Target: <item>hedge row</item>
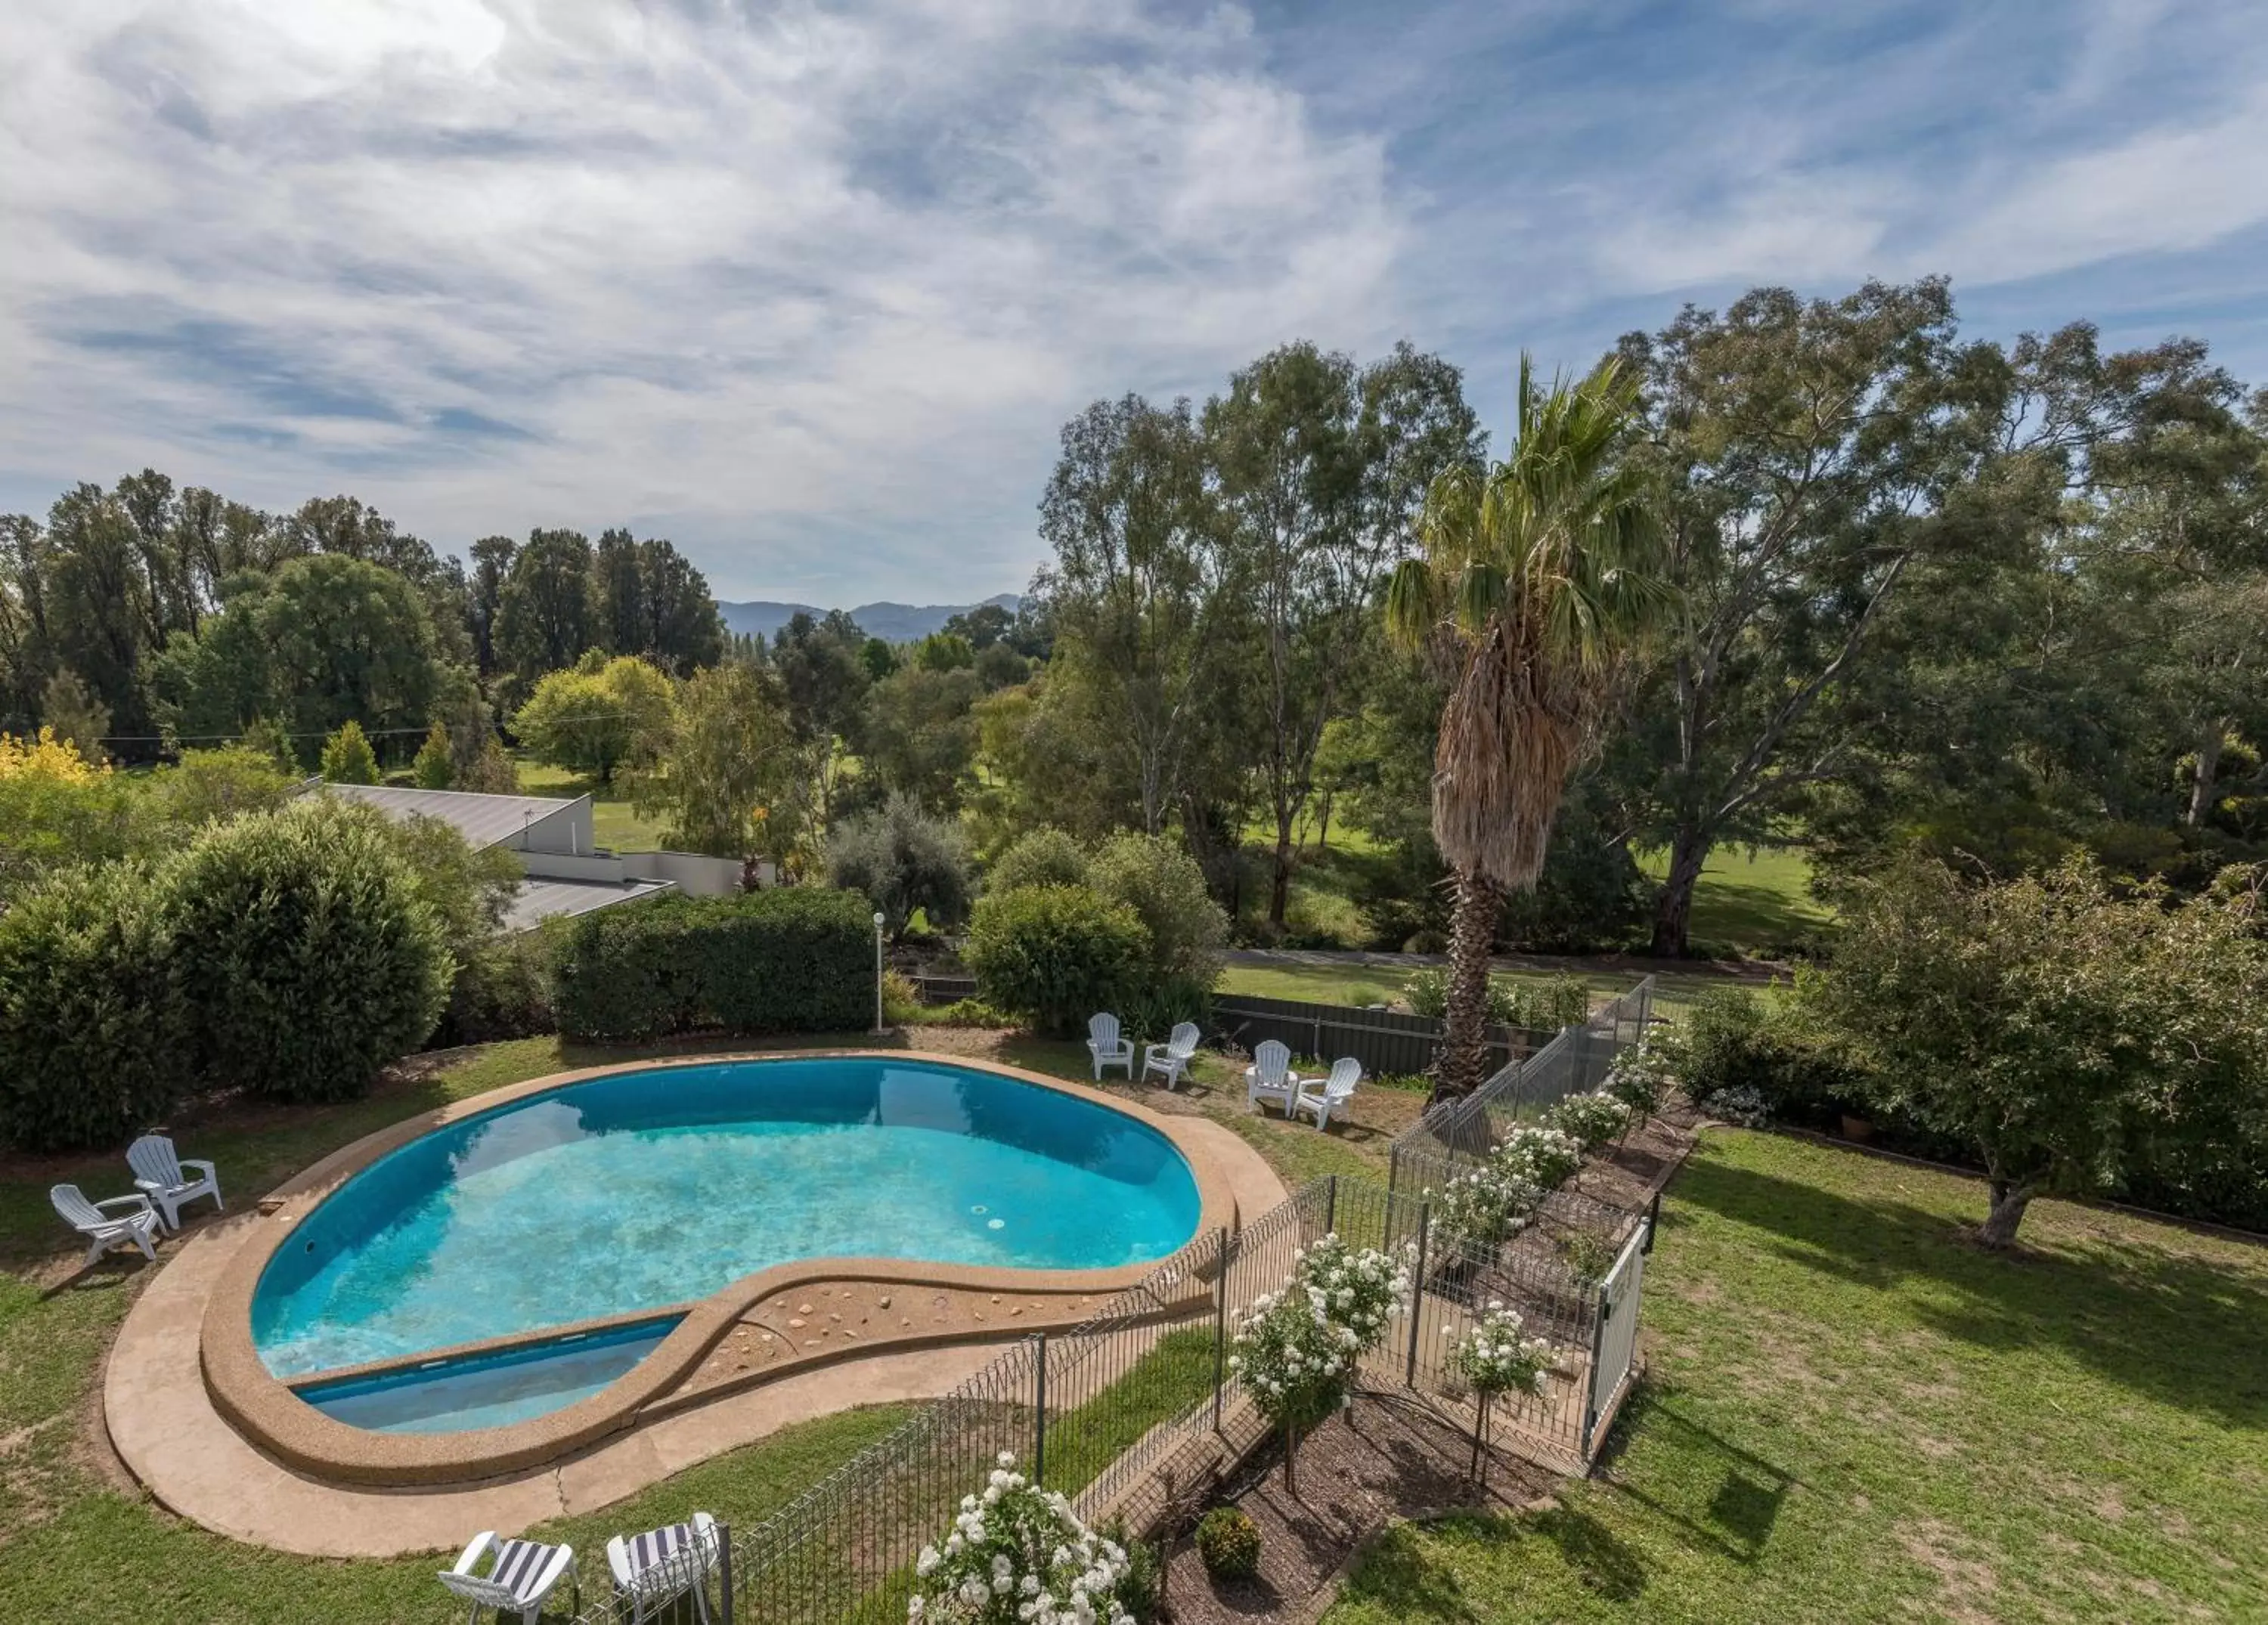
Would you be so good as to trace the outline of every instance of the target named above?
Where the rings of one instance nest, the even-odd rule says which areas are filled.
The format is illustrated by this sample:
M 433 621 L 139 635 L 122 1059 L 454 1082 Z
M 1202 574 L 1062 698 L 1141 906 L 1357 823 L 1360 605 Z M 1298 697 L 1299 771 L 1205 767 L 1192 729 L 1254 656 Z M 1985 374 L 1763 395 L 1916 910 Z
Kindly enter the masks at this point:
M 645 1040 L 681 1032 L 718 1029 L 747 1033 L 865 1030 L 874 1018 L 874 940 L 869 904 L 859 893 L 798 886 L 711 899 L 673 898 L 582 915 L 570 928 L 555 964 L 553 1001 L 562 1036 L 581 1040 Z

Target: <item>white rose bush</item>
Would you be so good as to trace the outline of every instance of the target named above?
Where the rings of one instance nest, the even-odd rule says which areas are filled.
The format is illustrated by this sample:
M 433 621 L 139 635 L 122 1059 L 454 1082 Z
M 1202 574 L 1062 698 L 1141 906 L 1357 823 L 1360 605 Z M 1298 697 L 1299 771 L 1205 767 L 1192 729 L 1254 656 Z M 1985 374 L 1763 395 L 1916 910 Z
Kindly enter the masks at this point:
M 1584 1151 L 1575 1136 L 1551 1126 L 1525 1125 L 1513 1129 L 1483 1163 L 1452 1176 L 1430 1199 L 1434 1202 L 1434 1221 L 1458 1240 L 1485 1246 L 1507 1239 L 1527 1227 L 1548 1194 L 1565 1182 L 1582 1165 Z
M 1392 1320 L 1408 1303 L 1412 1283 L 1405 1261 L 1374 1248 L 1353 1249 L 1334 1232 L 1300 1250 L 1283 1290 L 1257 1298 L 1241 1318 L 1228 1364 L 1265 1419 L 1285 1434 L 1285 1478 L 1287 1489 L 1296 1489 L 1295 1460 L 1300 1435 L 1348 1403 L 1359 1360 L 1381 1342 Z
M 1571 1136 L 1586 1155 L 1626 1133 L 1632 1125 L 1631 1109 L 1618 1098 L 1605 1092 L 1574 1094 L 1553 1107 L 1547 1119 L 1550 1125 Z
M 1509 1393 L 1540 1394 L 1545 1375 L 1554 1365 L 1553 1349 L 1546 1340 L 1523 1335 L 1523 1318 L 1499 1300 L 1491 1300 L 1458 1340 L 1450 1356 L 1450 1368 L 1462 1377 L 1477 1397 L 1477 1411 L 1472 1470 L 1476 1478 L 1484 1472 L 1484 1447 L 1493 1403 L 1499 1395 Z M 1454 1328 L 1444 1327 L 1443 1336 L 1455 1335 Z
M 1124 1548 L 1086 1527 L 1060 1493 L 1042 1490 L 1016 1471 L 1013 1453 L 1003 1452 L 982 1493 L 966 1496 L 942 1544 L 924 1548 L 915 1562 L 917 1590 L 907 1604 L 908 1625 L 1138 1625 L 1120 1598 L 1130 1577 L 1130 1560 Z

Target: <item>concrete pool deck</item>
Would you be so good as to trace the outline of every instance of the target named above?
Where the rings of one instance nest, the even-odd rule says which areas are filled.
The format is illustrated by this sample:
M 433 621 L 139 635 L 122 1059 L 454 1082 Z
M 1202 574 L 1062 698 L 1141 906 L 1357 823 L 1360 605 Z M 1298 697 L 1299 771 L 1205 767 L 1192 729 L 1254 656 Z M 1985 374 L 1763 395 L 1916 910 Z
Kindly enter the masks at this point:
M 1077 1325 L 1112 1295 L 1117 1272 L 969 1271 L 903 1263 L 881 1275 L 865 1265 L 820 1259 L 752 1276 L 720 1310 L 696 1356 L 659 1384 L 644 1384 L 592 1437 L 559 1439 L 545 1458 L 482 1477 L 423 1482 L 361 1482 L 314 1469 L 236 1426 L 215 1392 L 210 1338 L 216 1312 L 239 1316 L 248 1255 L 266 1256 L 277 1230 L 273 1214 L 238 1213 L 201 1226 L 159 1270 L 123 1323 L 105 1371 L 104 1414 L 112 1441 L 129 1469 L 168 1509 L 223 1535 L 303 1555 L 346 1557 L 455 1549 L 472 1529 L 519 1530 L 555 1517 L 593 1511 L 700 1461 L 799 1422 L 857 1405 L 933 1397 L 949 1391 L 1027 1332 Z M 1110 1107 L 1169 1133 L 1208 1195 L 1206 1226 L 1268 1211 L 1287 1194 L 1263 1158 L 1229 1128 L 1198 1118 L 1165 1118 L 1113 1099 Z M 320 1163 L 284 1189 L 327 1189 L 409 1134 L 407 1124 Z M 555 1077 L 456 1104 L 450 1117 L 564 1082 Z M 298 1401 L 261 1371 L 290 1408 L 365 1441 L 419 1438 L 346 1429 Z M 1008 1069 L 989 1068 L 1099 1100 L 1110 1097 Z M 381 1466 L 396 1447 L 379 1446 Z

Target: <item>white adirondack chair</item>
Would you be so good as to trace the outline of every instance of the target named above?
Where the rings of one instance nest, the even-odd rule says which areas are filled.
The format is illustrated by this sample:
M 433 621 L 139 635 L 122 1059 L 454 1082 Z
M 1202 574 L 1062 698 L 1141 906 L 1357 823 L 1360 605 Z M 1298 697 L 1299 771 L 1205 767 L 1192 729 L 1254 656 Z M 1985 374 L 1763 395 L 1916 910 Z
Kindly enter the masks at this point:
M 476 1533 L 453 1568 L 437 1576 L 446 1587 L 469 1604 L 468 1622 L 475 1621 L 482 1607 L 492 1608 L 499 1617 L 507 1610 L 518 1611 L 524 1625 L 534 1625 L 543 1603 L 563 1577 L 577 1575 L 572 1547 L 553 1546 L 520 1540 L 500 1540 L 492 1530 Z M 493 1552 L 494 1557 L 485 1574 L 477 1572 L 478 1565 Z M 574 1593 L 575 1612 L 579 1613 L 579 1577 Z
M 76 1184 L 62 1183 L 51 1187 L 51 1202 L 60 1216 L 91 1241 L 85 1262 L 91 1265 L 107 1251 L 120 1246 L 138 1246 L 146 1258 L 155 1263 L 154 1239 L 161 1221 L 146 1197 L 138 1193 L 91 1202 Z M 121 1209 L 114 1216 L 107 1210 Z
M 136 1176 L 135 1184 L 161 1212 L 169 1229 L 180 1230 L 179 1210 L 191 1201 L 210 1195 L 218 1210 L 225 1210 L 214 1164 L 208 1160 L 179 1158 L 171 1139 L 155 1135 L 140 1137 L 129 1147 L 126 1157 Z
M 606 1548 L 616 1591 L 630 1599 L 634 1625 L 644 1620 L 648 1609 L 658 1609 L 678 1596 L 691 1593 L 697 1615 L 705 1624 L 709 1618 L 705 1578 L 718 1566 L 719 1541 L 715 1518 L 706 1511 L 696 1511 L 688 1521 L 634 1536 L 610 1538 Z
M 1273 1101 L 1287 1116 L 1291 1114 L 1299 1092 L 1300 1079 L 1290 1068 L 1291 1056 L 1287 1047 L 1279 1040 L 1267 1040 L 1255 1048 L 1255 1062 L 1245 1070 L 1248 1106 L 1257 1107 Z
M 1162 1075 L 1165 1087 L 1170 1091 L 1175 1089 L 1178 1080 L 1185 1074 L 1201 1039 L 1200 1030 L 1196 1023 L 1182 1022 L 1173 1029 L 1167 1043 L 1145 1045 L 1144 1054 L 1143 1076 L 1145 1082 L 1152 1071 Z
M 1114 1013 L 1098 1012 L 1090 1018 L 1088 1047 L 1093 1058 L 1094 1079 L 1100 1081 L 1106 1067 L 1122 1066 L 1130 1082 L 1134 1075 L 1135 1050 L 1132 1043 L 1122 1036 L 1120 1021 Z
M 1327 1078 L 1309 1080 L 1300 1085 L 1291 1114 L 1313 1114 L 1319 1131 L 1325 1129 L 1334 1111 L 1343 1114 L 1346 1103 L 1353 1097 L 1362 1075 L 1361 1064 L 1356 1057 L 1344 1057 L 1335 1062 Z

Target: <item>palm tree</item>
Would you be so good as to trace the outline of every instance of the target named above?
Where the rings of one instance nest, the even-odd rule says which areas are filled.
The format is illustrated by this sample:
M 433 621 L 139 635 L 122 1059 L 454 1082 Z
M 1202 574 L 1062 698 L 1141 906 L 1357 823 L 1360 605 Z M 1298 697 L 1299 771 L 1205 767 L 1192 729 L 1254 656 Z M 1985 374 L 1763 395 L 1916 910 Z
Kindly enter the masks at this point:
M 1389 580 L 1384 609 L 1395 640 L 1434 651 L 1454 678 L 1440 721 L 1432 793 L 1433 835 L 1456 880 L 1447 1027 L 1434 1100 L 1465 1095 L 1484 1081 L 1489 957 L 1503 890 L 1534 886 L 1569 776 L 1594 743 L 1600 720 L 1630 654 L 1673 603 L 1647 479 L 1621 455 L 1638 408 L 1636 381 L 1611 357 L 1579 382 L 1556 378 L 1548 390 L 1538 388 L 1525 354 L 1520 370 L 1516 441 L 1507 458 L 1484 472 L 1463 465 L 1444 471 L 1430 486 L 1419 523 L 1421 555 L 1403 562 Z

